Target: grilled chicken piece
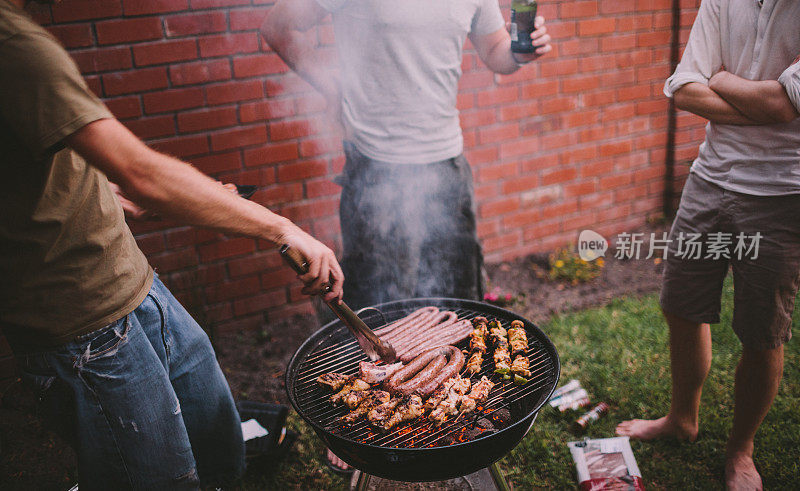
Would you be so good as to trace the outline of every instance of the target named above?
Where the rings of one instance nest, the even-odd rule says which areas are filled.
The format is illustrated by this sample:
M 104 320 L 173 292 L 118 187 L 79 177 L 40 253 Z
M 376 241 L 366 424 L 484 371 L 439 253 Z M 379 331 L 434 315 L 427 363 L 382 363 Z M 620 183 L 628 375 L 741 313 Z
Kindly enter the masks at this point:
M 470 374 L 474 374 L 480 371 L 483 360 L 484 353 L 480 351 L 474 351 L 470 357 L 466 365 L 466 371 Z
M 504 339 L 498 339 L 495 345 L 495 350 L 493 356 L 496 371 L 510 371 L 511 360 L 509 352 L 508 342 Z
M 495 384 L 489 380 L 486 376 L 483 376 L 479 382 L 473 384 L 472 389 L 468 394 L 461 398 L 460 411 L 466 414 L 473 412 L 476 408 L 478 404 L 484 402 L 488 397 L 489 392 Z
M 462 397 L 469 391 L 471 382 L 468 378 L 457 380 L 450 389 L 446 398 L 439 403 L 429 416 L 429 420 L 433 421 L 437 426 L 443 423 L 452 415 L 458 413 L 458 405 Z
M 371 386 L 362 380 L 355 378 L 346 382 L 342 388 L 335 394 L 331 396 L 331 400 L 334 404 L 342 401 L 342 400 L 349 392 L 354 391 L 363 391 L 369 389 Z
M 426 412 L 432 411 L 440 402 L 446 398 L 448 394 L 450 389 L 456 381 L 456 378 L 452 378 L 445 381 L 442 385 L 438 387 L 428 399 L 425 404 L 425 408 L 424 408 Z
M 330 390 L 335 392 L 341 390 L 347 382 L 353 378 L 353 377 L 345 375 L 338 373 L 326 373 L 317 377 L 316 381 L 321 385 L 330 389 Z
M 488 320 L 486 317 L 482 316 L 477 316 L 479 317 L 475 317 L 472 321 L 473 325 L 473 327 L 477 329 L 478 327 L 482 325 L 484 326 L 488 324 Z
M 369 422 L 376 426 L 381 426 L 392 414 L 394 410 L 402 399 L 398 397 L 383 403 L 370 410 L 367 414 L 367 418 Z
M 420 396 L 416 394 L 411 394 L 411 395 L 404 397 L 397 406 L 394 412 L 381 426 L 382 429 L 386 431 L 403 422 L 415 419 L 422 415 L 424 407 L 423 402 Z
M 510 368 L 511 372 L 522 377 L 528 378 L 532 375 L 529 369 L 529 360 L 527 356 L 517 355 L 512 363 Z
M 521 321 L 516 320 L 512 322 L 512 326 L 508 331 L 508 339 L 510 346 L 512 355 L 525 354 L 528 347 L 528 342 L 526 332 Z
M 496 346 L 499 342 L 504 341 L 507 343 L 507 331 L 498 320 L 494 320 L 488 324 L 489 330 L 489 334 L 492 344 Z
M 369 390 L 361 403 L 357 407 L 342 418 L 343 422 L 351 423 L 356 421 L 360 418 L 368 413 L 373 409 L 389 401 L 391 397 L 388 392 L 381 390 Z
M 343 396 L 341 400 L 348 408 L 353 409 L 357 407 L 366 399 L 369 394 L 370 390 L 351 390 Z
M 481 325 L 474 329 L 470 335 L 470 351 L 475 352 L 477 351 L 482 352 L 486 352 L 487 348 L 486 343 L 486 336 L 488 332 L 485 325 Z
M 387 365 L 376 365 L 375 363 L 367 362 L 360 362 L 359 378 L 370 384 L 377 384 L 388 378 L 403 367 L 403 363 L 399 362 Z

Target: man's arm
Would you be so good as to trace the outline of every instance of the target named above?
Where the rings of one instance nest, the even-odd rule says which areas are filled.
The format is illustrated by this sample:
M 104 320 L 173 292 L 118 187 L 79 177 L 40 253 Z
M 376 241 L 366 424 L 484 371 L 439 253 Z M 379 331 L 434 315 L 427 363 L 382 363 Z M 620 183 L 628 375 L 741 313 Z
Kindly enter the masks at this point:
M 715 92 L 705 85 L 697 82 L 690 82 L 680 87 L 673 95 L 676 107 L 702 117 L 714 123 L 736 125 L 755 125 L 762 124 L 745 115 Z
M 102 172 L 136 203 L 167 218 L 186 224 L 210 228 L 229 234 L 265 239 L 276 244 L 287 244 L 303 253 L 309 263 L 310 272 L 299 278 L 307 284 L 304 293 L 319 292 L 325 281 L 332 282 L 332 291 L 326 295 L 326 300 L 341 298 L 343 274 L 332 251 L 288 220 L 255 203 L 238 197 L 188 164 L 150 149 L 115 119 L 103 119 L 88 124 L 65 139 L 65 143 Z
M 754 81 L 745 79 L 723 70 L 714 75 L 709 82 L 709 87 L 731 105 L 748 118 L 762 124 L 787 123 L 792 121 L 800 116 L 797 110 L 792 103 L 784 87 L 779 82 L 774 80 Z
M 305 32 L 319 24 L 328 13 L 314 0 L 279 0 L 268 13 L 260 29 L 261 36 L 274 51 L 283 59 L 285 63 L 320 92 L 331 105 L 340 103 L 341 91 L 338 81 L 333 74 L 327 61 L 319 59 L 315 52 L 315 45 Z
M 550 44 L 551 39 L 544 24 L 544 18 L 538 15 L 535 20 L 536 30 L 530 35 L 536 48 L 535 53 L 511 53 L 511 39 L 507 29 L 500 29 L 492 33 L 482 36 L 476 36 L 470 35 L 470 39 L 474 46 L 480 58 L 489 69 L 496 73 L 505 74 L 513 73 L 520 68 L 520 63 L 528 63 L 553 50 Z

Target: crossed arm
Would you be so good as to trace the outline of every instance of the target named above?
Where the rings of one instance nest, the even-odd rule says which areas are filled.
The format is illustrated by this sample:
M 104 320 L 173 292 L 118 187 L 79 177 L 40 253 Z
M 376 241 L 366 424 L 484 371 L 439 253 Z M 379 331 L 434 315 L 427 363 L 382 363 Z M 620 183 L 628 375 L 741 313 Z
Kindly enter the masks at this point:
M 790 122 L 800 116 L 788 96 L 785 89 L 779 82 L 771 80 L 761 81 L 753 81 L 742 78 L 723 70 L 711 77 L 707 86 L 697 82 L 688 83 L 674 93 L 674 99 L 677 107 L 700 116 L 716 123 L 736 125 L 759 125 Z

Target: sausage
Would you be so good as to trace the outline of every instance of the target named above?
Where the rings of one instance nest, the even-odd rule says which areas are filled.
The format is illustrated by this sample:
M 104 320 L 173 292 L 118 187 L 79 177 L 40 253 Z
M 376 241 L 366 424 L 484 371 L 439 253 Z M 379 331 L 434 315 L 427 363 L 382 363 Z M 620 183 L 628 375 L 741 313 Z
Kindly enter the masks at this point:
M 400 357 L 404 353 L 415 351 L 418 353 L 426 349 L 430 349 L 436 347 L 454 343 L 461 340 L 452 341 L 436 344 L 430 344 L 441 338 L 448 337 L 452 333 L 464 331 L 468 333 L 472 331 L 471 325 L 469 320 L 460 320 L 462 321 L 453 322 L 442 328 L 437 326 L 423 333 L 416 338 L 412 340 L 406 345 L 400 347 Z M 422 346 L 422 350 L 415 349 Z
M 415 343 L 415 346 L 404 347 L 398 352 L 398 356 L 401 361 L 406 362 L 413 359 L 422 352 L 427 350 L 443 346 L 454 344 L 466 339 L 473 330 L 471 326 L 467 323 L 457 328 L 454 327 L 443 333 L 438 333 L 434 336 L 426 338 L 423 342 Z
M 385 326 L 375 330 L 377 334 L 379 332 L 381 336 L 389 334 L 400 327 L 422 316 L 434 314 L 438 312 L 438 308 L 431 306 L 421 308 L 404 317 Z
M 386 335 L 382 331 L 380 335 L 388 340 L 395 340 L 405 336 L 409 332 L 418 332 L 434 322 L 439 313 L 438 308 L 437 310 L 423 313 L 423 314 L 393 327 Z
M 402 345 L 417 338 L 421 333 L 424 334 L 430 331 L 439 329 L 439 326 L 445 326 L 450 324 L 457 319 L 457 315 L 454 312 L 446 311 L 437 314 L 432 321 L 418 327 L 415 329 L 407 329 L 393 338 L 392 336 L 389 340 L 393 345 L 396 343 Z
M 426 383 L 433 378 L 446 366 L 447 362 L 446 356 L 438 355 L 426 366 L 413 377 L 405 382 L 395 387 L 395 390 L 400 393 L 405 395 L 409 395 L 417 392 L 420 386 Z
M 444 368 L 439 371 L 436 375 L 416 388 L 416 393 L 423 397 L 427 397 L 436 390 L 436 388 L 445 381 L 458 375 L 464 364 L 464 356 L 460 350 L 453 346 L 445 346 L 430 351 L 447 356 L 448 361 Z
M 387 389 L 391 392 L 397 392 L 400 386 L 414 378 L 417 374 L 421 372 L 438 357 L 443 356 L 436 352 L 431 351 L 422 354 L 415 358 L 407 365 L 393 374 L 385 383 Z

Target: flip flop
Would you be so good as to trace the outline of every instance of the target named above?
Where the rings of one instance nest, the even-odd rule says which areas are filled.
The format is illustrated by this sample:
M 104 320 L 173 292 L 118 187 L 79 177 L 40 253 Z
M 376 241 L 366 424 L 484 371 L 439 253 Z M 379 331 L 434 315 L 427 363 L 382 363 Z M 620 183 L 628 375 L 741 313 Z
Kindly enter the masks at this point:
M 333 472 L 339 475 L 345 476 L 349 476 L 353 474 L 355 470 L 353 467 L 348 466 L 348 468 L 344 469 L 333 464 L 333 462 L 329 459 L 328 454 L 329 450 L 327 448 L 323 457 L 323 462 L 324 460 L 326 466 Z

